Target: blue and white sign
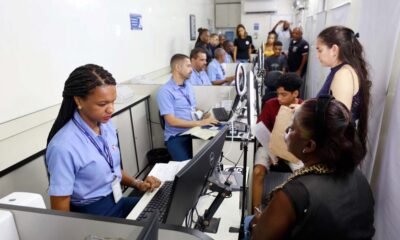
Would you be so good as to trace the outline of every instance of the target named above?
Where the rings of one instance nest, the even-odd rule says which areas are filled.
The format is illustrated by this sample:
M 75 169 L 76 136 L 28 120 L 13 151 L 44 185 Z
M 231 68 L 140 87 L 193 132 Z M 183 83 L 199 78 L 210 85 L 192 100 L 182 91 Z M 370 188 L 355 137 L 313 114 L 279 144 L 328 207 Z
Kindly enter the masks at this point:
M 130 14 L 130 22 L 131 30 L 143 30 L 142 21 L 142 15 L 140 14 Z
M 256 31 L 258 31 L 260 26 L 260 24 L 258 23 L 254 23 L 254 28 L 252 28 Z

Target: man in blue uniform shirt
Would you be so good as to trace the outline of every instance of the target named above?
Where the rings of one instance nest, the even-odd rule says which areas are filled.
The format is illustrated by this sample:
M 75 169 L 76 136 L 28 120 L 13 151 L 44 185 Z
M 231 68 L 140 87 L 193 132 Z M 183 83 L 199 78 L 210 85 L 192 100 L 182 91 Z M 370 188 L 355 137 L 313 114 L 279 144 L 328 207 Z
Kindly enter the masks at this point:
M 192 71 L 191 63 L 188 56 L 181 54 L 175 54 L 171 59 L 170 63 L 172 74 L 171 79 L 162 87 L 158 93 L 157 100 L 161 116 L 165 119 L 164 141 L 173 160 L 178 161 L 188 160 L 192 158 L 192 145 L 191 136 L 187 135 L 180 136 L 180 134 L 193 127 L 214 124 L 219 122 L 213 118 L 209 114 L 201 119 L 197 119 L 196 106 L 195 96 L 191 84 L 186 81 L 190 78 Z
M 234 76 L 226 77 L 225 75 L 225 71 L 222 66 L 221 64 L 224 63 L 226 54 L 225 50 L 221 48 L 217 48 L 214 53 L 215 57 L 209 64 L 207 70 L 209 78 L 212 82 L 213 85 L 230 85 L 230 84 L 235 78 Z
M 193 70 L 190 78 L 189 81 L 192 85 L 212 85 L 210 80 L 205 70 L 207 63 L 207 56 L 205 50 L 201 48 L 194 48 L 191 52 L 190 57 L 191 63 Z

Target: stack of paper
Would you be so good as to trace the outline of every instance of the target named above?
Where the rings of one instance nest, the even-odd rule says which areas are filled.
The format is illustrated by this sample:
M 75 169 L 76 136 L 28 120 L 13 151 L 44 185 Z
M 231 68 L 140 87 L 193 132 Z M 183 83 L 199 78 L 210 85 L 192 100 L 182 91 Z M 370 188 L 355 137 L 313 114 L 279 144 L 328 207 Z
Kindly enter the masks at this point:
M 187 160 L 185 161 L 171 161 L 167 163 L 157 163 L 153 168 L 149 174 L 149 176 L 153 176 L 157 177 L 160 181 L 164 182 L 165 181 L 173 181 L 176 174 L 191 160 Z
M 181 134 L 182 135 L 191 135 L 204 140 L 207 140 L 217 135 L 219 131 L 217 127 L 214 128 L 216 129 L 207 129 L 199 127 L 194 127 Z

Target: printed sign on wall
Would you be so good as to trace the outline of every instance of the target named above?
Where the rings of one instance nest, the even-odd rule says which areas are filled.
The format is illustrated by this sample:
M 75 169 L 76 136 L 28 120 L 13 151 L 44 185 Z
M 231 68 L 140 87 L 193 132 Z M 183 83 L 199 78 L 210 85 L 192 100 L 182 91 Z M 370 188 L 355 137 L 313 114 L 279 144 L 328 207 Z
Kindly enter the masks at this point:
M 143 30 L 142 21 L 142 15 L 140 14 L 130 14 L 130 22 L 131 30 Z

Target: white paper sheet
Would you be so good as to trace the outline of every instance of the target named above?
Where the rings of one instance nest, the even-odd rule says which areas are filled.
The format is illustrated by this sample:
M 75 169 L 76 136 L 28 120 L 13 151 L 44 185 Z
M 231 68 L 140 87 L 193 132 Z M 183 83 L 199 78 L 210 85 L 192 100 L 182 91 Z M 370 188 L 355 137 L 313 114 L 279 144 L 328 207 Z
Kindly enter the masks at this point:
M 254 134 L 257 139 L 261 144 L 264 147 L 268 148 L 268 146 L 270 139 L 271 133 L 267 127 L 266 127 L 262 121 L 260 121 L 260 122 L 256 124 L 254 130 Z
M 153 168 L 149 174 L 149 176 L 155 176 L 163 182 L 166 181 L 173 181 L 176 174 L 191 160 L 188 160 L 184 161 L 178 161 L 180 162 L 175 161 L 171 161 L 168 163 L 157 163 Z

